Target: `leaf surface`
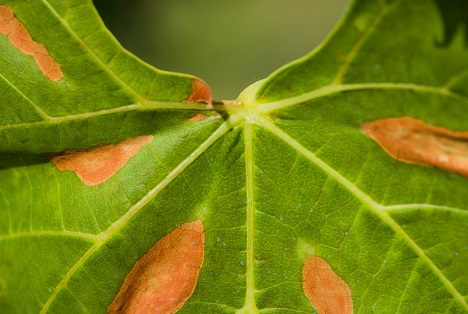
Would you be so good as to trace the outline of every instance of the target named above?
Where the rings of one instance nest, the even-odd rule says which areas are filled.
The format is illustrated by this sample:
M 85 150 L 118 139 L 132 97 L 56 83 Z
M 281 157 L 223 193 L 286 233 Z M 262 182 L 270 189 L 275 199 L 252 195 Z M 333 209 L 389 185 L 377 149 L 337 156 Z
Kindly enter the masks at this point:
M 204 233 L 204 257 L 194 292 L 177 313 L 322 313 L 327 304 L 314 305 L 304 287 L 316 271 L 302 273 L 308 261 L 323 261 L 325 271 L 330 271 L 349 288 L 354 313 L 468 313 L 468 195 L 468 178 L 433 166 L 405 163 L 391 156 L 361 130 L 366 123 L 383 119 L 409 117 L 453 134 L 467 131 L 468 81 L 467 18 L 454 18 L 453 12 L 468 11 L 463 1 L 399 0 L 356 0 L 330 37 L 311 54 L 288 65 L 246 89 L 236 102 L 210 105 L 210 94 L 203 83 L 194 77 L 155 70 L 122 49 L 103 27 L 90 1 L 21 1 L 0 1 L 0 5 L 9 6 L 35 42 L 44 46 L 63 71 L 63 77 L 55 82 L 42 73 L 35 60 L 12 44 L 8 36 L 0 34 L 0 108 L 4 113 L 0 119 L 0 313 L 103 313 L 108 309 L 135 263 L 164 237 L 188 222 L 201 221 Z M 50 159 L 50 155 L 68 156 L 63 151 L 99 150 L 137 136 L 153 136 L 105 181 L 87 186 L 74 171 L 60 170 Z M 342 292 L 349 311 L 349 292 Z M 334 293 L 324 279 L 324 292 Z M 427 145 L 420 145 L 423 156 Z

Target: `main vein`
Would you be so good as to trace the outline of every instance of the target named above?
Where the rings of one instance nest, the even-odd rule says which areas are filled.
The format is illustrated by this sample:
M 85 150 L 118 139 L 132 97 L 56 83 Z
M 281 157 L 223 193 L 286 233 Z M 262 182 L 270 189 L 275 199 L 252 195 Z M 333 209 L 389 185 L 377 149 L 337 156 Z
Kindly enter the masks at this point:
M 58 284 L 41 310 L 41 314 L 46 313 L 57 296 L 60 291 L 64 288 L 73 276 L 85 263 L 93 255 L 118 232 L 123 227 L 130 221 L 135 214 L 151 201 L 167 186 L 176 178 L 203 153 L 214 143 L 235 125 L 240 122 L 239 116 L 234 116 L 225 122 L 205 141 L 175 168 L 156 186 L 151 190 L 112 225 L 98 236 L 95 243 L 74 265 L 65 275 Z
M 0 131 L 22 127 L 28 127 L 42 125 L 49 125 L 86 119 L 121 113 L 132 112 L 140 110 L 163 110 L 165 109 L 182 110 L 218 111 L 226 111 L 233 112 L 240 111 L 240 109 L 222 105 L 216 105 L 210 108 L 206 104 L 175 102 L 144 101 L 143 103 L 133 104 L 124 106 L 85 113 L 55 117 L 49 117 L 45 120 L 12 124 L 0 126 Z
M 468 105 L 468 97 L 461 95 L 450 90 L 445 87 L 441 87 L 424 85 L 407 83 L 381 82 L 379 83 L 367 83 L 345 84 L 336 84 L 328 85 L 310 92 L 282 100 L 258 105 L 256 109 L 257 113 L 267 113 L 300 104 L 318 98 L 349 91 L 380 90 L 388 90 L 415 91 L 433 94 L 448 97 Z
M 432 271 L 441 281 L 458 302 L 468 311 L 468 304 L 463 296 L 454 286 L 450 281 L 425 253 L 423 249 L 402 229 L 400 225 L 385 212 L 386 207 L 378 203 L 339 173 L 294 139 L 267 119 L 263 117 L 258 117 L 260 125 L 285 142 L 320 168 L 331 177 L 353 194 L 358 199 L 367 206 L 385 223 L 397 234 L 400 236 L 429 267 Z
M 246 178 L 246 195 L 247 199 L 246 210 L 246 221 L 247 239 L 246 250 L 247 254 L 246 271 L 246 289 L 245 302 L 243 308 L 237 311 L 238 314 L 245 313 L 253 314 L 259 312 L 256 303 L 255 296 L 256 294 L 254 268 L 255 270 L 255 252 L 254 241 L 255 227 L 254 222 L 255 210 L 254 187 L 254 164 L 253 141 L 254 131 L 255 125 L 248 120 L 250 119 L 245 119 L 244 130 L 245 156 Z

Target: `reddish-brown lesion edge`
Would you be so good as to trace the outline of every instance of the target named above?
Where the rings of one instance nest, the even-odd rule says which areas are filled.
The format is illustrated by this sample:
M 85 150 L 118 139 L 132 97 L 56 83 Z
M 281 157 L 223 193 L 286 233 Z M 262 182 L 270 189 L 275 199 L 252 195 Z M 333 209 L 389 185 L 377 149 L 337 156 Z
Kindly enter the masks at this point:
M 196 286 L 204 257 L 204 250 L 205 236 L 202 223 L 199 219 L 179 227 L 161 239 L 144 255 L 137 261 L 126 277 L 116 297 L 110 305 L 107 313 L 156 313 L 163 314 L 176 313 L 192 295 Z
M 307 259 L 302 271 L 303 279 L 303 289 L 307 297 L 319 314 L 353 314 L 353 302 L 350 288 L 348 286 L 334 271 L 328 263 L 324 259 L 314 256 Z
M 468 176 L 468 132 L 453 131 L 446 128 L 431 125 L 415 118 L 405 116 L 405 117 L 379 119 L 362 124 L 361 129 L 364 133 L 378 143 L 383 150 L 389 155 L 397 160 L 408 163 L 412 163 L 432 167 L 436 167 L 451 172 L 457 173 L 464 176 Z
M 33 57 L 42 73 L 53 81 L 59 81 L 63 76 L 60 64 L 52 57 L 44 46 L 38 43 L 33 40 L 25 26 L 15 17 L 12 9 L 5 5 L 0 5 L 0 33 L 8 37 L 10 41 L 13 45 L 24 53 Z

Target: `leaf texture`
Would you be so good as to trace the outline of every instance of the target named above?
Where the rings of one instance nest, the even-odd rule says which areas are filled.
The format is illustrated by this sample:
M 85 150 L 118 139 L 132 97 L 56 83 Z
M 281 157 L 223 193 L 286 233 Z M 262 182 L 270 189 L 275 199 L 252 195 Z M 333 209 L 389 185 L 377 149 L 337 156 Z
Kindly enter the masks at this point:
M 201 221 L 204 233 L 204 256 L 195 290 L 177 313 L 323 313 L 324 303 L 315 309 L 304 288 L 303 268 L 309 260 L 320 260 L 349 288 L 354 313 L 468 313 L 468 210 L 467 177 L 438 168 L 405 163 L 393 158 L 360 129 L 363 124 L 381 119 L 407 117 L 454 132 L 468 132 L 468 44 L 466 36 L 467 18 L 451 19 L 453 12 L 468 11 L 466 2 L 454 0 L 356 0 L 328 39 L 312 52 L 246 89 L 236 102 L 210 105 L 210 95 L 195 77 L 154 70 L 122 49 L 104 28 L 89 0 L 0 1 L 11 9 L 35 42 L 42 44 L 61 67 L 64 77 L 55 82 L 43 75 L 34 60 L 12 44 L 7 36 L 0 35 L 0 142 L 0 313 L 103 313 L 110 306 L 134 264 L 160 240 L 187 222 Z M 74 172 L 59 170 L 46 153 L 60 154 L 64 150 L 89 150 L 137 136 L 153 137 L 105 182 L 86 186 Z

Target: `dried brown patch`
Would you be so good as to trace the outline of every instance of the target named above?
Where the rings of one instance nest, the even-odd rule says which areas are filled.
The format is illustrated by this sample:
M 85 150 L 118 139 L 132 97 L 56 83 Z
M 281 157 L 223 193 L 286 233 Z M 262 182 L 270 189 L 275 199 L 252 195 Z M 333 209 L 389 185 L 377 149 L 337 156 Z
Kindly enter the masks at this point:
M 346 283 L 337 275 L 326 261 L 318 257 L 315 256 L 308 259 L 305 264 L 302 271 L 303 277 L 303 288 L 306 295 L 319 314 L 353 314 L 353 303 L 350 289 Z
M 209 117 L 208 115 L 201 113 L 197 113 L 197 114 L 189 118 L 188 117 L 188 121 L 193 122 L 200 121 L 205 119 Z
M 192 88 L 193 92 L 192 93 L 185 101 L 190 102 L 204 102 L 208 104 L 209 108 L 213 107 L 212 106 L 212 93 L 210 87 L 202 80 L 198 78 L 197 78 L 192 81 Z
M 82 151 L 72 150 L 68 150 L 58 155 L 53 155 L 51 159 L 58 169 L 63 171 L 67 170 L 75 172 L 84 184 L 91 186 L 100 184 L 112 177 L 119 169 L 123 167 L 128 160 L 139 151 L 142 147 L 153 139 L 152 135 L 140 136 L 128 139 L 115 144 L 99 146 L 91 149 Z
M 42 73 L 49 78 L 54 81 L 60 80 L 63 76 L 60 65 L 51 57 L 45 47 L 33 40 L 24 26 L 19 20 L 15 18 L 12 9 L 4 5 L 0 6 L 0 33 L 7 36 L 12 44 L 26 54 L 33 56 Z
M 422 121 L 409 117 L 402 117 L 396 118 L 381 119 L 363 124 L 361 128 L 364 133 L 374 140 L 392 157 L 400 161 L 428 166 L 434 166 L 450 172 L 454 172 L 468 177 L 468 132 L 456 132 L 445 128 L 429 125 Z
M 221 115 L 219 113 L 215 113 L 210 115 L 207 115 L 203 113 L 197 113 L 197 114 L 189 118 L 188 117 L 188 121 L 193 122 L 200 121 L 210 117 L 221 118 Z
M 205 237 L 201 221 L 197 220 L 183 225 L 164 237 L 143 256 L 139 259 L 125 279 L 120 291 L 109 307 L 107 313 L 150 313 L 167 314 L 177 312 L 184 304 L 192 294 L 195 288 L 204 256 L 204 245 Z

